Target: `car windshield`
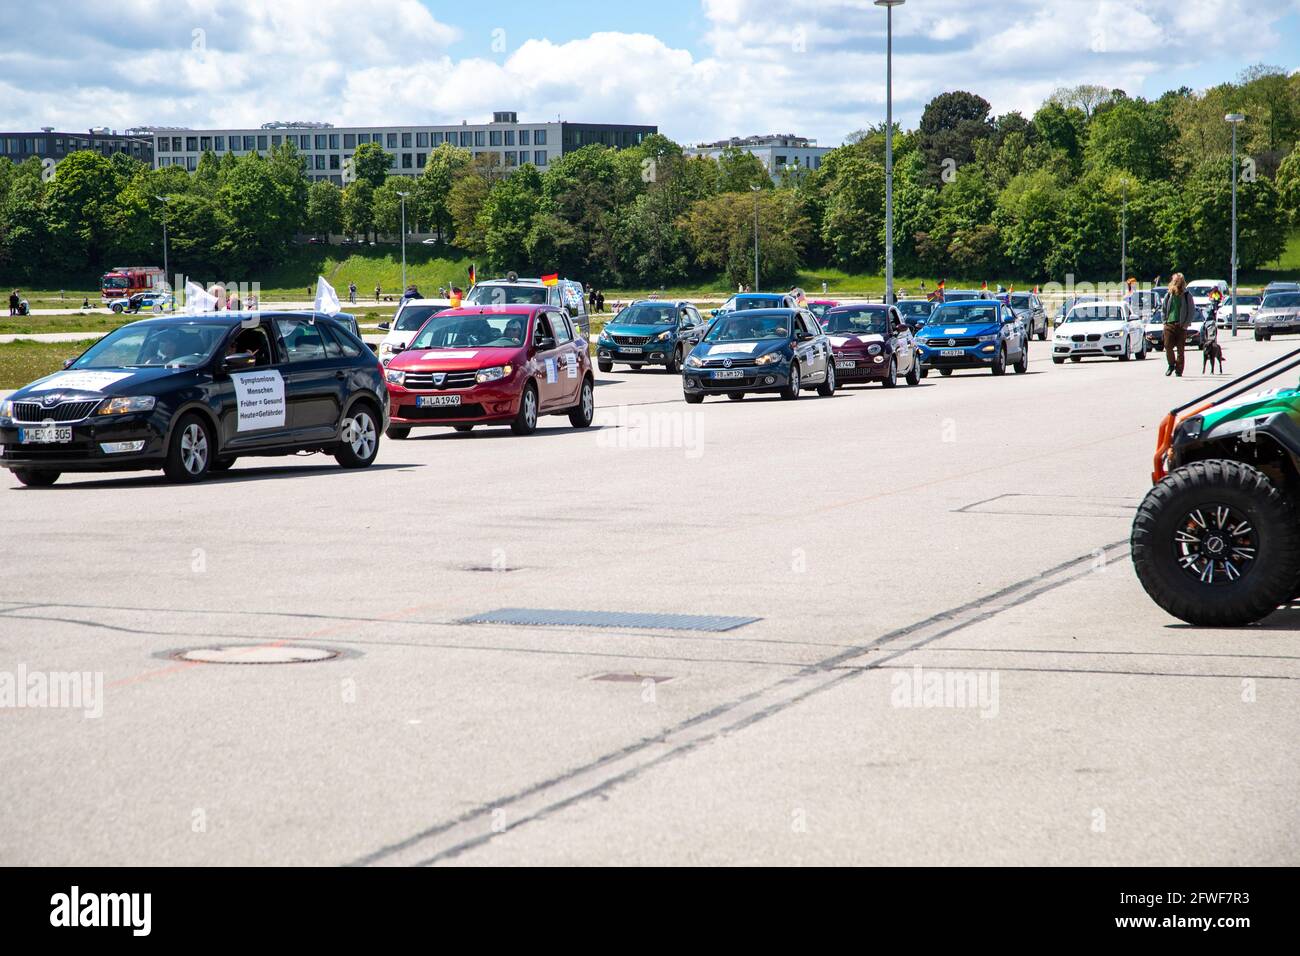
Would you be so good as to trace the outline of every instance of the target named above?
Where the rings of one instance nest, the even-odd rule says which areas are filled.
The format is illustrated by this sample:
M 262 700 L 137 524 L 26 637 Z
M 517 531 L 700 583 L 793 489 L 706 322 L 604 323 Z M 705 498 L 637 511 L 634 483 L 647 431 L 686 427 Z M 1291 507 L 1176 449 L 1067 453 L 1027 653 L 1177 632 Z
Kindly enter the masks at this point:
M 830 310 L 822 320 L 823 329 L 828 333 L 871 334 L 885 334 L 887 322 L 887 313 L 883 306 L 874 308 L 867 307 L 857 308 L 838 308 Z
M 758 297 L 751 296 L 743 298 L 733 299 L 730 308 L 734 310 L 752 310 L 757 309 L 780 308 L 784 305 L 782 297 L 778 296 L 766 296 Z
M 935 309 L 927 319 L 926 326 L 988 325 L 998 322 L 998 305 L 991 303 L 986 305 L 955 308 L 944 306 Z
M 656 304 L 634 304 L 622 310 L 609 324 L 614 325 L 654 325 L 675 324 L 678 312 L 677 306 L 670 303 L 660 303 Z
M 1099 301 L 1099 297 L 1093 296 L 1082 296 L 1072 299 L 1067 299 L 1063 301 L 1058 311 L 1058 315 L 1064 316 L 1073 307 L 1081 303 L 1092 301 Z
M 102 283 L 103 289 L 123 289 L 128 287 L 128 281 L 125 277 L 117 276 L 112 277 L 104 277 Z
M 1211 283 L 1202 284 L 1192 283 L 1187 286 L 1187 291 L 1195 297 L 1205 297 L 1209 295 L 1211 291 L 1217 288 L 1217 284 Z
M 1067 322 L 1112 321 L 1122 321 L 1126 317 L 1123 307 L 1116 305 L 1086 305 L 1077 307 L 1071 311 L 1067 317 Z
M 976 300 L 982 298 L 982 294 L 977 292 L 970 292 L 955 291 L 943 293 L 945 300 L 950 302 Z
M 1280 293 L 1271 293 L 1264 297 L 1260 305 L 1260 309 L 1279 309 L 1300 307 L 1300 292 L 1284 292 Z
M 410 348 L 415 350 L 434 348 L 444 349 L 500 347 L 521 347 L 524 343 L 528 320 L 526 315 L 515 314 L 511 315 L 466 315 L 436 316 L 429 320 L 412 342 Z
M 904 316 L 923 316 L 927 315 L 932 311 L 932 307 L 930 303 L 918 301 L 912 302 L 901 302 L 897 304 L 898 311 Z
M 164 367 L 181 368 L 204 364 L 216 351 L 229 329 L 230 325 L 215 323 L 157 324 L 156 320 L 121 327 L 107 334 L 71 365 L 72 369 L 94 369 Z
M 1009 304 L 1016 309 L 1028 309 L 1032 306 L 1029 294 L 1013 294 L 1009 296 Z
M 828 310 L 834 307 L 832 305 L 824 303 L 814 303 L 809 305 L 809 309 L 819 320 L 823 318 Z
M 546 286 L 516 285 L 480 284 L 473 287 L 466 298 L 468 304 L 491 304 L 495 305 L 516 304 L 548 304 L 548 290 Z
M 427 321 L 429 317 L 447 309 L 446 306 L 408 306 L 401 310 L 393 326 L 393 331 L 408 332 L 415 332 Z
M 1260 304 L 1262 300 L 1262 296 L 1256 295 L 1240 295 L 1234 298 L 1231 296 L 1224 300 L 1223 306 L 1231 306 L 1234 302 L 1239 306 L 1245 305 L 1250 306 L 1256 306 Z
M 744 340 L 784 339 L 788 337 L 793 317 L 787 313 L 751 316 L 740 313 L 732 313 L 718 318 L 705 338 L 708 342 L 722 342 Z

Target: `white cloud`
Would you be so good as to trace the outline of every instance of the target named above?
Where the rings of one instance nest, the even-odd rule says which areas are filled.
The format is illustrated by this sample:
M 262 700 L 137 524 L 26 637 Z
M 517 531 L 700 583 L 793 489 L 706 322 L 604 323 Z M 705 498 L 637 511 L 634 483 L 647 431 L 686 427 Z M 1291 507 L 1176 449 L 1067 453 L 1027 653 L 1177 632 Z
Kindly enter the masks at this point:
M 683 143 L 756 132 L 795 132 L 834 145 L 848 132 L 884 118 L 884 12 L 867 0 L 830 4 L 816 0 L 701 0 L 705 29 L 693 52 L 669 46 L 651 33 L 600 32 L 565 42 L 533 38 L 497 57 L 467 55 L 457 48 L 461 33 L 416 0 L 86 0 L 58 0 L 33 15 L 12 0 L 0 0 L 0 34 L 10 38 L 0 50 L 0 126 L 13 128 L 157 125 L 230 126 L 305 119 L 364 125 L 480 121 L 495 109 L 516 109 L 523 118 L 652 123 Z M 895 111 L 903 123 L 914 123 L 926 101 L 943 90 L 967 89 L 985 96 L 999 113 L 1016 108 L 1028 114 L 1057 86 L 1091 81 L 1150 95 L 1149 78 L 1212 57 L 1231 74 L 1254 60 L 1296 55 L 1278 47 L 1273 26 L 1298 0 L 1265 8 L 1249 0 L 993 0 L 917 0 L 895 10 Z

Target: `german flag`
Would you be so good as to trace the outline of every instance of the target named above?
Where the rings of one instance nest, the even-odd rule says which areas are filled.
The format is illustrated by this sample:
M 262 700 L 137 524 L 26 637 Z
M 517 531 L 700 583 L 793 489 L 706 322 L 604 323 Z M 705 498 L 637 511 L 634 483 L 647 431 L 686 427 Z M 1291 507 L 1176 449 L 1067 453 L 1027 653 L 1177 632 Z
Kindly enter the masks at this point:
M 983 281 L 981 286 L 981 290 L 986 291 L 987 291 L 988 287 L 988 284 L 986 279 L 985 281 Z
M 550 274 L 541 276 L 541 281 L 544 286 L 554 286 L 558 284 L 558 273 Z
M 476 285 L 476 267 L 473 263 L 468 266 L 468 281 L 471 289 Z

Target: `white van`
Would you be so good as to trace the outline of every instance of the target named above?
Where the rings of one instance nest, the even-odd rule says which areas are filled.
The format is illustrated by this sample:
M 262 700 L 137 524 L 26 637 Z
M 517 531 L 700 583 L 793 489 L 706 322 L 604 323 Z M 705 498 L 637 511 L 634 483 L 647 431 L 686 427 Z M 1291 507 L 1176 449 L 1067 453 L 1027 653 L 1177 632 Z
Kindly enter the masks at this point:
M 449 299 L 427 298 L 412 298 L 404 301 L 396 312 L 392 323 L 382 322 L 377 327 L 386 334 L 377 351 L 381 364 L 386 366 L 394 355 L 406 348 L 419 330 L 431 316 L 451 307 Z

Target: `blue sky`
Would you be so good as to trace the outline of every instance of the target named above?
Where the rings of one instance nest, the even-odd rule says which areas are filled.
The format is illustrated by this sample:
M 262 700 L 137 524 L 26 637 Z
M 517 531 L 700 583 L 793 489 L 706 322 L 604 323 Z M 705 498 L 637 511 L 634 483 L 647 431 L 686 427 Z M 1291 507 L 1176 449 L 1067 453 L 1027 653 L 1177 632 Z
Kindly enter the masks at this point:
M 651 4 L 564 0 L 475 4 L 409 0 L 46 0 L 35 8 L 0 0 L 0 35 L 22 40 L 0 46 L 0 127 L 255 126 L 271 120 L 321 120 L 341 125 L 422 124 L 486 120 L 494 109 L 516 110 L 521 118 L 650 123 L 684 144 L 754 133 L 791 132 L 835 146 L 850 132 L 884 119 L 884 12 L 867 0 L 657 0 Z M 914 126 L 926 101 L 944 90 L 967 89 L 986 97 L 998 114 L 1015 108 L 1029 115 L 1057 86 L 1097 82 L 1149 97 L 1183 84 L 1199 89 L 1233 78 L 1253 62 L 1300 69 L 1300 0 L 910 0 L 895 12 L 895 112 L 902 124 Z

